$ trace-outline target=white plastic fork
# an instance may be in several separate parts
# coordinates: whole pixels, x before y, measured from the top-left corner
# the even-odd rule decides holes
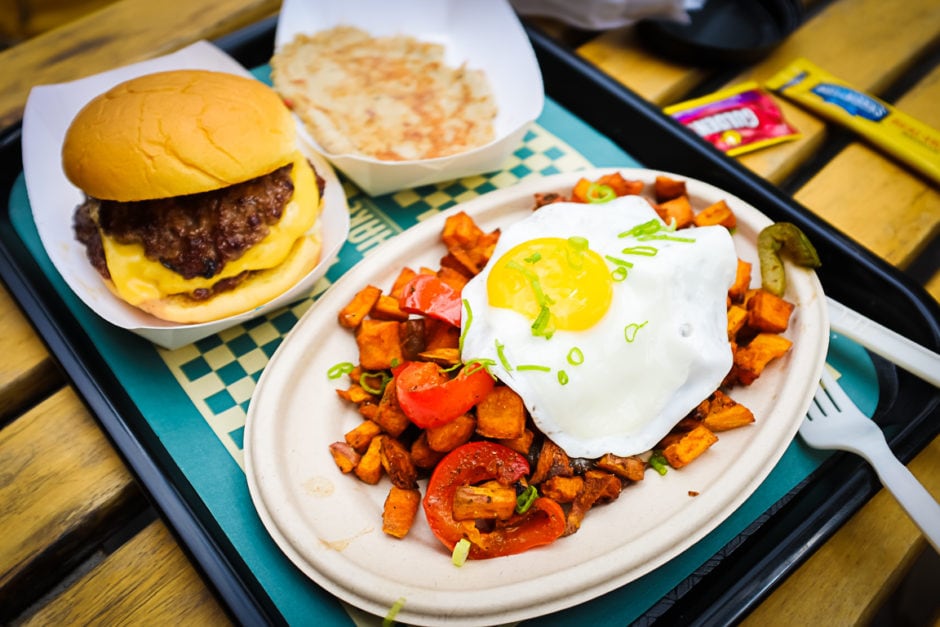
[[[876,423],[862,413],[824,367],[819,388],[799,430],[800,435],[809,445],[819,449],[837,449],[851,452],[861,456],[871,464],[885,488],[889,490],[921,530],[934,549],[940,553],[940,505],[915,477],[894,455],[888,446],[883,433]]]

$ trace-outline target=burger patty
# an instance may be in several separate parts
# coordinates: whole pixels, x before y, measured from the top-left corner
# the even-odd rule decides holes
[[[115,240],[123,244],[142,244],[147,258],[156,261],[187,279],[200,277],[209,279],[219,274],[228,262],[239,258],[251,247],[266,237],[271,227],[281,219],[285,205],[293,196],[290,163],[270,173],[245,182],[213,191],[164,199],[128,202],[106,201],[88,198],[76,209],[73,222],[76,238],[84,245],[90,262],[104,278],[110,279],[98,227]],[[199,300],[207,298],[214,293],[235,287],[248,273],[222,280],[211,290],[198,290],[189,296]],[[317,184],[322,196],[324,180],[317,174]]]

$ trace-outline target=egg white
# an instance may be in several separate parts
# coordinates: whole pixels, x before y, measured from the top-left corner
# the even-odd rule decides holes
[[[727,336],[726,295],[736,272],[736,254],[731,236],[725,227],[691,228],[675,234],[695,242],[660,240],[643,242],[617,235],[659,217],[645,199],[628,196],[604,204],[556,203],[544,206],[527,218],[504,229],[488,265],[462,289],[470,314],[464,316],[462,358],[492,360],[491,372],[520,395],[538,428],[573,457],[596,458],[608,452],[625,456],[649,451],[676,423],[719,386],[733,363]],[[532,335],[531,320],[514,311],[488,305],[487,282],[494,261],[516,245],[538,237],[585,237],[593,251],[632,262],[625,280],[613,284],[614,298],[606,314],[592,328],[578,332],[559,330],[549,339]],[[624,247],[653,245],[658,250],[654,256],[624,255]],[[575,348],[583,355],[583,360],[569,358]],[[528,364],[550,370],[519,370]],[[568,378],[564,385],[558,380],[561,369]]]

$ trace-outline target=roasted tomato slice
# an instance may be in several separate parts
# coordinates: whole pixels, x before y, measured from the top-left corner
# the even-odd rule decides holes
[[[474,521],[457,521],[452,512],[458,487],[493,480],[509,487],[530,472],[526,458],[509,448],[489,441],[466,443],[450,452],[439,463],[431,477],[423,503],[426,518],[433,533],[450,551],[464,537],[471,542],[469,559],[483,559],[520,553],[532,548],[551,543],[563,534],[566,528],[564,512],[558,503],[548,498],[537,498],[524,514],[517,514],[505,521],[498,521],[489,532],[478,529]]]
[[[448,423],[471,409],[491,391],[494,385],[493,377],[482,367],[465,366],[454,379],[442,372],[439,366],[431,362],[416,362],[407,363],[394,370],[397,400],[402,410],[414,424],[422,428],[431,428]]]
[[[419,274],[404,286],[400,306],[402,310],[411,313],[420,314],[446,322],[457,327],[461,325],[462,303],[461,293],[432,274]]]

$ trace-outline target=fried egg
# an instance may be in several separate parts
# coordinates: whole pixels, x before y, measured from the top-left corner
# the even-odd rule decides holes
[[[520,395],[538,428],[573,457],[596,458],[608,452],[624,456],[647,452],[683,417],[718,387],[733,364],[727,333],[726,295],[736,273],[736,254],[730,233],[722,226],[673,230],[664,224],[647,201],[634,195],[601,204],[555,203],[540,208],[529,217],[504,229],[488,265],[463,288],[462,360],[481,360],[489,365],[491,372]]]

